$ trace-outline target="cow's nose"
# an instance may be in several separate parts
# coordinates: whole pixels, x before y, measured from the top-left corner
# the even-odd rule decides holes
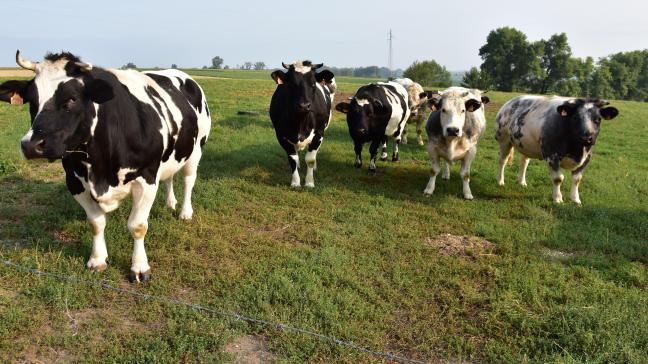
[[[311,106],[311,104],[310,102],[306,102],[304,103],[300,103],[299,106],[300,110],[305,111],[309,111]]]
[[[450,127],[446,128],[447,135],[452,136],[458,136],[459,134],[459,128],[453,127]]]
[[[22,140],[21,143],[21,149],[24,156],[27,159],[42,157],[45,142],[42,140],[37,142],[33,142],[29,140]]]
[[[586,135],[581,137],[582,142],[586,145],[589,145],[593,144],[593,136],[590,135]]]

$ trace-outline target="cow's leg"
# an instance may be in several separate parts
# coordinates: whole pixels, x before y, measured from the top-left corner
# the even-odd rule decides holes
[[[424,145],[423,136],[422,138],[423,126],[423,122],[424,118],[423,117],[419,117],[416,122],[416,127],[417,139],[418,145],[422,146]]]
[[[362,152],[363,146],[362,142],[354,141],[354,147],[356,158],[355,156],[355,161],[354,166],[357,168],[361,168],[362,164],[361,154]]]
[[[562,173],[560,169],[559,162],[557,161],[550,161],[549,164],[550,173],[553,184],[552,200],[556,203],[562,203],[563,201],[561,190],[561,185],[564,179],[564,175]]]
[[[173,210],[175,210],[177,202],[174,192],[173,185],[173,176],[172,176],[165,180],[164,181],[166,192],[166,206]]]
[[[193,211],[191,199],[193,189],[197,176],[198,165],[203,151],[199,148],[195,148],[183,168],[184,176],[184,194],[182,207],[179,218],[183,220],[190,220],[193,215]]]
[[[579,195],[579,186],[581,182],[583,173],[585,169],[591,158],[591,154],[587,156],[585,162],[581,166],[576,169],[572,171],[572,184],[570,194],[570,199],[574,202],[580,205],[581,201]]]
[[[296,188],[301,187],[301,180],[299,174],[299,157],[297,151],[293,145],[289,143],[282,139],[280,140],[280,144],[286,152],[288,156],[288,162],[292,172],[291,187]]]
[[[408,144],[407,133],[407,124],[404,125],[401,136],[401,143],[405,145],[406,144]]]
[[[128,221],[128,228],[132,236],[134,241],[131,270],[129,276],[130,281],[143,282],[149,280],[151,275],[150,268],[144,246],[144,240],[148,227],[148,218],[150,211],[155,199],[157,188],[155,184],[150,185],[143,181],[134,181],[131,191],[133,200],[133,206]]]
[[[104,271],[107,267],[106,260],[108,256],[107,251],[104,234],[104,230],[106,225],[106,216],[104,212],[92,198],[89,192],[85,191],[72,197],[82,206],[86,213],[88,221],[92,229],[93,236],[92,245],[92,250],[91,255],[87,263],[88,268],[95,271]]]
[[[310,188],[314,188],[314,179],[313,172],[317,167],[316,160],[316,156],[319,148],[323,140],[323,137],[316,135],[314,138],[313,142],[309,145],[308,150],[305,156],[305,161],[307,165],[307,171],[304,186]]]
[[[376,172],[376,160],[378,149],[382,142],[380,139],[374,139],[371,143],[369,148],[370,154],[370,162],[368,170],[368,173],[373,174],[377,173]]]
[[[451,162],[446,160],[444,163],[443,172],[441,177],[445,180],[449,180],[450,178],[450,168]]]
[[[498,175],[497,180],[499,186],[503,186],[505,184],[504,179],[504,171],[513,149],[512,145],[509,142],[503,141],[500,142],[499,159],[499,171]]]
[[[437,155],[430,155],[431,159],[431,175],[428,183],[423,193],[426,195],[432,195],[435,189],[435,186],[436,178],[441,169],[439,162],[439,159]]]
[[[517,180],[520,185],[525,187],[527,186],[526,177],[526,173],[527,169],[530,159],[524,155],[525,154],[520,153],[520,167]]]
[[[462,165],[460,171],[460,175],[462,179],[463,187],[463,192],[464,198],[468,200],[472,200],[473,198],[469,184],[470,180],[470,168],[476,154],[476,146],[473,146],[462,160]]]
[[[382,148],[380,160],[382,161],[386,161],[388,157],[387,148],[387,138],[385,135],[382,140]]]
[[[400,139],[396,139],[394,143],[394,151],[392,157],[392,162],[395,162],[399,160],[399,148],[401,141]]]

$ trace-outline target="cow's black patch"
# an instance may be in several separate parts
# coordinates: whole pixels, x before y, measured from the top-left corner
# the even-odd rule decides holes
[[[207,136],[203,136],[200,141],[200,147],[203,148],[207,141]]]
[[[431,112],[428,118],[425,128],[429,138],[435,137],[439,137],[443,136],[443,130],[442,130],[440,114],[441,114],[440,110],[436,110],[438,111]]]
[[[69,156],[62,159],[62,164],[64,169],[66,173],[66,185],[69,191],[73,195],[77,195],[84,192],[85,188],[79,178],[83,178],[87,183],[88,179],[88,172],[86,167],[81,162],[81,160],[74,156]]]
[[[202,111],[202,93],[197,83],[190,79],[187,79],[185,83],[181,83],[181,90],[186,98],[198,111],[200,114]]]

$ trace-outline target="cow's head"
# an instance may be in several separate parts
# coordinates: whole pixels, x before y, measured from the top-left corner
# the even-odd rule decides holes
[[[34,78],[28,81],[20,80],[8,81],[0,85],[0,100],[17,105],[28,103],[31,117],[31,127],[20,143],[23,154],[27,159],[40,158],[55,160],[78,148],[89,139],[92,123],[96,115],[95,103],[100,104],[113,98],[113,89],[106,81],[92,77],[92,65],[81,62],[79,58],[69,53],[47,54],[43,62],[34,62],[23,59],[17,50],[16,61],[20,67],[36,72]]]
[[[316,92],[318,92],[317,83],[332,83],[334,75],[331,71],[325,70],[316,74],[317,69],[321,68],[323,64],[314,64],[309,61],[303,61],[287,65],[283,62],[282,65],[286,70],[277,70],[272,72],[271,76],[275,82],[285,88],[288,95],[289,105],[284,105],[293,113],[297,116],[296,120],[300,123],[299,128],[298,140],[289,142],[301,142],[307,138],[309,133],[314,127],[315,118],[311,117],[307,117],[312,113],[312,108],[314,103]]]
[[[369,131],[369,126],[373,124],[372,120],[377,117],[384,116],[388,113],[388,109],[383,104],[380,100],[368,95],[357,94],[348,102],[341,102],[336,105],[336,110],[343,113],[347,114],[347,121],[350,133],[353,139],[358,137],[362,138],[366,137]]]
[[[568,123],[571,134],[574,137],[581,143],[586,146],[590,146],[594,145],[600,130],[600,124],[602,119],[609,120],[613,119],[620,113],[615,107],[603,107],[609,104],[607,100],[591,99],[571,99],[556,108],[564,122]]]
[[[466,114],[474,112],[482,107],[482,103],[486,103],[489,101],[487,97],[480,97],[479,93],[476,94],[468,90],[449,89],[439,93],[438,97],[432,97],[431,102],[433,107],[440,111],[440,119],[442,131],[444,137],[461,137],[464,129]]]

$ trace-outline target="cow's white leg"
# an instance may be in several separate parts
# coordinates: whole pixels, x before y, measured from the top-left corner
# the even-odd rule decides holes
[[[431,156],[431,176],[427,185],[423,193],[426,195],[432,195],[435,189],[435,186],[436,178],[441,168],[439,164],[439,161],[438,156],[434,155],[436,156]]]
[[[505,142],[500,142],[499,159],[499,171],[497,179],[498,186],[502,186],[505,184],[504,177],[504,173],[506,165],[509,159],[513,149],[512,145]]]
[[[385,137],[382,142],[382,150],[380,160],[382,161],[386,161],[388,157],[387,148],[387,142],[386,137]]]
[[[553,184],[552,200],[556,203],[562,203],[563,201],[561,190],[561,185],[564,179],[564,177],[559,167],[557,168],[550,166],[550,173]]]
[[[190,157],[183,168],[184,174],[184,192],[182,208],[180,213],[179,218],[183,220],[190,220],[193,215],[193,211],[191,199],[193,190],[197,176],[198,165],[203,151],[199,148],[195,148]]]
[[[392,157],[392,161],[395,162],[399,160],[399,148],[401,141],[400,139],[396,139],[394,143],[394,151]]]
[[[527,169],[530,159],[526,157],[526,156],[520,153],[520,167],[517,180],[520,185],[525,187],[527,186],[526,177],[526,173]]]
[[[173,210],[175,210],[177,202],[174,192],[173,185],[173,176],[170,177],[164,181],[166,192],[166,206]]]
[[[476,154],[476,148],[474,145],[468,152],[462,161],[462,165],[460,171],[460,175],[462,179],[463,191],[464,198],[468,200],[472,200],[473,198],[469,184],[470,180],[470,168]]]
[[[405,124],[405,125],[402,132],[401,137],[401,143],[404,144],[408,144],[407,133],[407,124]]]
[[[106,260],[108,256],[104,234],[104,230],[106,225],[106,215],[96,202],[95,202],[87,191],[73,196],[78,203],[82,206],[86,213],[88,221],[92,229],[93,234],[92,249],[91,255],[87,263],[88,268],[95,271],[104,271],[107,267]]]
[[[447,161],[444,161],[443,173],[442,174],[442,179],[447,180],[451,179],[450,178],[450,166],[451,162]]]
[[[296,151],[295,154],[293,154],[289,155],[290,162],[292,170],[292,174],[291,187],[296,188],[302,187],[301,186],[301,182],[299,172],[299,157]]]
[[[579,186],[581,182],[582,178],[582,170],[578,170],[580,171],[576,171],[572,172],[572,184],[570,194],[570,199],[574,202],[580,205],[581,201],[579,195]]]
[[[150,211],[155,199],[157,188],[156,184],[150,185],[143,181],[138,180],[133,183],[131,191],[133,200],[133,206],[128,221],[128,228],[132,236],[134,241],[131,270],[129,277],[130,282],[136,281],[141,282],[149,280],[151,275],[150,268],[144,246],[144,240],[148,227],[148,218]]]
[[[314,187],[314,178],[313,174],[317,167],[316,159],[317,153],[320,147],[323,140],[322,136],[317,135],[309,146],[307,152],[305,156],[305,161],[307,165],[307,172],[306,176],[305,187],[312,188]]]

